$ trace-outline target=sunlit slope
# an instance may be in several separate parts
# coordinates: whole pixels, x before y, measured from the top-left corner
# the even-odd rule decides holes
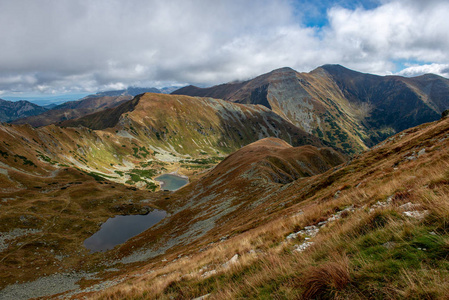
[[[306,144],[319,145],[323,144],[318,139],[307,133],[281,118],[265,107],[258,105],[242,105],[209,98],[199,98],[176,95],[150,94],[148,93],[137,97],[132,101],[116,108],[64,123],[62,125],[73,127],[81,125],[93,129],[103,130],[147,143],[153,146],[172,151],[180,154],[195,155],[202,151],[209,154],[230,153],[256,140],[271,136],[280,138],[294,145],[302,145]]]
[[[154,184],[143,178],[139,184],[139,176],[125,173],[138,169],[150,176],[156,174],[169,164],[196,161],[200,163],[218,162],[225,155],[259,139],[272,136],[281,138],[294,145],[322,145],[319,139],[302,131],[263,106],[233,104],[221,100],[157,94],[144,94],[117,107],[64,123],[64,127],[53,125],[36,128],[26,125],[16,125],[4,124],[0,125],[0,150],[2,155],[0,159],[4,164],[27,172],[43,174],[64,167],[76,167],[94,175],[104,175],[108,178],[152,188]],[[13,183],[1,182],[6,186]]]
[[[184,246],[164,256],[165,260],[150,260],[148,265],[132,270],[125,282],[104,292],[92,295],[94,299],[108,299],[150,297],[163,299],[178,298],[193,298],[206,295],[211,299],[250,299],[271,298],[294,299],[330,299],[334,298],[373,299],[378,297],[392,299],[445,299],[449,290],[448,272],[449,242],[448,227],[449,213],[448,190],[449,174],[447,170],[449,163],[449,117],[440,121],[424,124],[399,133],[348,162],[311,177],[301,177],[289,183],[277,184],[268,178],[246,176],[249,170],[265,160],[264,156],[257,153],[258,143],[270,156],[290,149],[283,142],[269,139],[247,146],[226,159],[201,181],[183,192],[175,193],[169,200],[174,205],[185,198],[184,210],[189,209],[183,220],[194,214],[194,221],[184,221],[185,227],[200,229],[208,218],[213,218],[214,227],[200,238],[197,245]],[[148,238],[142,235],[141,242]]]

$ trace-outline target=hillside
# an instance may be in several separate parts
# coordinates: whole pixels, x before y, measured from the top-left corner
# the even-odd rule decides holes
[[[173,87],[168,87],[161,90],[154,88],[129,87],[128,89],[105,91],[99,92],[95,94],[89,95],[81,99],[74,101],[68,101],[58,105],[56,105],[47,111],[39,113],[30,117],[26,116],[22,116],[10,123],[17,124],[29,124],[35,127],[39,127],[53,124],[57,124],[64,121],[79,118],[108,108],[112,108],[130,100],[137,95],[145,93],[167,93],[173,90]]]
[[[200,150],[211,155],[219,153],[230,153],[247,144],[269,136],[278,137],[295,146],[309,144],[318,146],[323,145],[320,140],[294,126],[263,106],[234,104],[225,101],[208,98],[199,98],[177,95],[152,94],[148,93],[134,98],[131,102],[127,102],[116,108],[93,114],[75,120],[62,123],[63,127],[73,127],[82,126],[93,129],[104,130],[133,138],[148,144],[155,149],[160,147],[164,150],[187,155],[196,155]]]
[[[38,292],[30,281],[60,280],[64,282],[89,281],[88,273],[95,272],[108,276],[122,272],[166,251],[171,252],[201,240],[208,240],[219,232],[228,232],[230,224],[243,224],[255,221],[252,214],[247,213],[258,203],[252,198],[256,195],[262,196],[266,191],[280,186],[277,175],[290,175],[288,180],[320,173],[344,161],[341,155],[328,148],[318,149],[312,146],[294,148],[281,139],[267,138],[244,147],[230,156],[200,181],[194,182],[177,193],[151,193],[134,189],[95,177],[70,167],[61,167],[47,164],[43,161],[35,163],[29,162],[20,167],[9,167],[4,163],[13,164],[10,152],[2,151],[4,164],[0,167],[2,182],[1,191],[3,208],[0,218],[5,238],[0,245],[2,265],[0,271],[2,286],[19,281],[25,284],[11,285],[1,292],[0,296],[18,298],[22,295],[45,295],[46,283],[39,284]],[[100,225],[115,214],[141,214],[158,208],[170,213],[159,226],[107,252],[89,253],[81,243],[98,229]],[[290,165],[291,169],[283,170],[278,163],[265,165],[274,158]],[[251,189],[255,194],[250,197],[238,197]],[[225,198],[218,196],[226,190],[232,191]],[[264,188],[253,186],[256,181],[261,183]],[[116,271],[108,271],[113,264]],[[161,232],[167,237],[159,238]],[[22,155],[15,157],[24,160]]]
[[[4,124],[0,126],[0,137],[3,142],[0,146],[0,151],[5,154],[0,158],[6,165],[29,172],[40,172],[40,166],[52,169],[58,166],[67,166],[79,168],[85,172],[138,187],[153,190],[158,186],[153,179],[159,173],[178,170],[189,175],[194,175],[214,165],[226,155],[245,145],[263,138],[272,136],[281,138],[296,146],[309,144],[317,146],[323,146],[322,142],[292,125],[269,110],[261,106],[245,106],[218,100],[148,93],[137,97],[115,108],[102,111],[76,120],[63,123],[66,128],[53,125],[36,128],[26,125],[12,125]]]
[[[18,101],[9,101],[0,99],[0,122],[7,122],[15,120],[21,118],[38,115],[48,110],[45,108],[24,100]]]
[[[428,75],[412,78],[407,78],[396,76],[378,76],[356,72],[337,65],[325,65],[307,73],[299,73],[290,68],[279,69],[244,82],[224,84],[204,89],[190,86],[176,90],[174,94],[220,98],[232,102],[258,104],[263,105],[307,132],[316,136],[349,153],[354,153],[370,147],[397,132],[427,122],[437,120],[443,111],[449,107],[449,100],[446,95],[449,90],[449,80],[435,75]]]
[[[204,224],[204,217],[213,217],[219,203],[228,203],[228,208],[221,206],[220,218],[214,218],[215,225],[200,238],[154,259],[149,256],[138,256],[149,261],[142,266],[129,268],[125,274],[116,278],[117,286],[101,292],[80,291],[77,297],[88,295],[91,299],[150,298],[166,299],[177,298],[183,299],[203,296],[209,299],[258,299],[262,298],[305,299],[351,298],[356,299],[421,299],[425,298],[444,299],[449,291],[448,271],[449,243],[447,224],[449,217],[448,177],[447,168],[440,167],[449,164],[448,142],[449,118],[402,132],[346,163],[321,174],[307,178],[302,177],[290,183],[277,185],[252,183],[242,185],[246,192],[242,195],[239,184],[228,185],[225,179],[234,178],[243,182],[245,171],[232,168],[241,156],[240,164],[247,165],[248,155],[238,155],[258,150],[257,144],[245,147],[221,163],[205,178],[196,184],[171,195],[168,201],[174,205],[181,199],[189,198],[189,215],[183,215],[183,224],[192,229]],[[267,151],[279,153],[289,148],[282,141],[266,140],[259,145]],[[159,234],[150,230],[130,242],[135,249]],[[205,211],[202,218],[196,217],[195,222],[185,221],[193,211]],[[207,185],[209,190],[198,196],[191,191],[203,190]],[[216,193],[221,187],[226,188],[227,193]]]
[[[276,124],[269,127],[256,127],[261,132],[269,131],[281,137],[290,124],[263,106],[240,105],[218,100],[171,95],[145,94],[122,106],[117,121],[107,125],[96,116],[84,119],[87,125],[100,128],[46,126],[41,128],[5,124],[1,126],[0,167],[2,210],[0,215],[3,237],[0,241],[1,259],[0,273],[1,284],[0,298],[40,297],[73,291],[68,296],[99,299],[148,298],[193,298],[209,294],[210,299],[261,298],[309,299],[334,297],[362,299],[374,295],[384,298],[442,298],[449,290],[446,274],[449,270],[447,221],[449,214],[446,165],[449,165],[449,118],[406,130],[348,161],[339,153],[322,145],[292,147],[285,140],[273,137],[257,140],[247,123],[238,128],[239,119],[253,117],[259,121],[253,124]],[[224,141],[237,150],[212,169],[206,169],[188,185],[175,192],[161,191],[153,193],[143,186],[139,189],[114,182],[121,178],[113,170],[132,176],[177,169],[187,172],[185,164],[210,158],[218,148],[225,122],[239,129],[246,143],[253,137],[256,141],[241,148],[238,142]],[[155,210],[164,211],[166,217],[151,228],[108,251],[91,253],[82,242],[95,233],[106,220],[116,215],[144,214]],[[191,145],[185,141],[175,150],[176,136],[180,133],[195,140]],[[303,133],[303,138],[314,143],[314,138]],[[203,144],[196,134],[209,141]],[[147,185],[152,181],[142,176]],[[290,131],[285,138],[295,136]]]

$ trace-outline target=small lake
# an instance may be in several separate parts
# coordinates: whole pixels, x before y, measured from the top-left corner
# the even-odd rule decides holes
[[[120,215],[110,218],[104,223],[101,226],[100,230],[84,241],[84,246],[93,252],[104,251],[112,249],[117,245],[125,242],[129,239],[143,232],[163,219],[167,214],[165,211],[156,209],[145,215],[128,215],[124,216]]]
[[[173,191],[177,190],[185,185],[189,182],[188,178],[183,177],[172,174],[164,174],[154,178],[154,179],[160,182],[162,182],[161,187],[161,189],[166,190]]]

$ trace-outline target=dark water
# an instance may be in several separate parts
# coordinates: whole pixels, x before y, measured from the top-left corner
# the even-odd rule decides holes
[[[155,178],[155,180],[163,182],[161,186],[162,189],[167,190],[174,191],[180,188],[188,183],[190,181],[186,178],[184,178],[176,175],[170,174],[164,174]]]
[[[164,218],[168,214],[162,210],[155,210],[145,215],[138,215],[116,216],[107,220],[106,222],[102,224],[100,230],[84,241],[84,246],[93,252],[104,251],[114,248],[117,245],[123,243],[132,237],[137,235],[154,225]]]

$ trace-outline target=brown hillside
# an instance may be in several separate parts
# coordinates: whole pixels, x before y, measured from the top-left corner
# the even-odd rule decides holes
[[[207,295],[212,299],[239,299],[282,298],[286,299],[342,298],[369,299],[373,296],[393,299],[430,297],[443,300],[449,290],[447,277],[449,237],[447,227],[449,216],[448,166],[449,118],[427,124],[402,132],[350,161],[319,175],[299,179],[289,184],[279,185],[250,181],[246,185],[232,163],[238,156],[231,156],[213,171],[214,176],[171,195],[169,200],[173,206],[184,198],[184,206],[175,216],[184,217],[178,228],[185,238],[187,231],[195,235],[196,242],[183,240],[180,246],[155,259],[149,259],[146,265],[128,272],[125,282],[104,292],[92,295],[94,299],[140,298],[150,295],[155,298],[193,298]],[[290,148],[284,142],[265,140],[261,146],[279,152]],[[136,247],[154,239],[155,232],[150,230],[129,243]],[[240,184],[228,185],[224,178],[237,180]],[[257,152],[254,144],[241,153]],[[214,223],[209,229],[203,227],[208,219]]]

